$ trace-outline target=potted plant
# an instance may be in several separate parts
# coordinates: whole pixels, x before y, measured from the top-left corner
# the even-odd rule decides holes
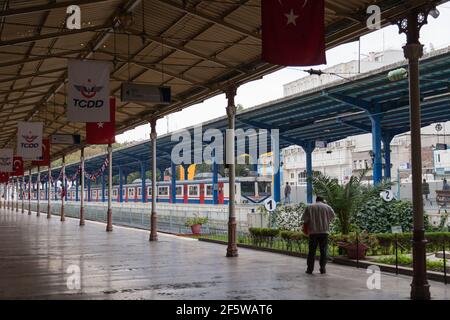
[[[207,223],[208,221],[208,217],[199,217],[199,216],[195,214],[193,218],[188,218],[186,221],[186,226],[191,227],[192,232],[194,235],[198,235],[201,234],[201,225]]]
[[[375,236],[369,234],[369,233],[365,231],[358,234],[359,233],[352,232],[347,235],[341,235],[340,240],[336,242],[337,246],[345,250],[349,259],[364,259],[366,255],[366,251],[377,244],[377,240]]]

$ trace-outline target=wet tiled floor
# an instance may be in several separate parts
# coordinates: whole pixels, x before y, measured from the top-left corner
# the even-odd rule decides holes
[[[0,299],[227,299],[408,299],[409,295],[411,278],[382,273],[381,278],[381,289],[369,290],[366,283],[369,276],[364,269],[329,264],[326,276],[316,273],[312,276],[304,273],[306,264],[305,259],[239,248],[239,258],[225,258],[226,246],[160,234],[158,242],[149,242],[147,231],[114,226],[113,233],[105,233],[105,225],[87,221],[85,227],[79,227],[78,220],[69,218],[61,224],[57,215],[48,220],[44,214],[39,217],[0,209]],[[444,284],[430,281],[433,299],[450,299],[450,293]]]

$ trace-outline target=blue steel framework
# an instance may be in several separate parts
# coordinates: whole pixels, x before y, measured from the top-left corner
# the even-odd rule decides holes
[[[379,182],[383,178],[382,159],[382,144],[384,144],[384,153],[385,163],[384,178],[390,178],[390,150],[387,146],[395,135],[409,131],[409,98],[408,79],[391,83],[387,78],[388,71],[407,66],[405,61],[366,74],[362,74],[349,79],[340,81],[307,93],[285,98],[241,111],[236,115],[236,129],[279,129],[279,146],[274,150],[275,157],[279,157],[279,149],[292,145],[302,146],[306,153],[308,177],[312,174],[312,154],[317,140],[331,142],[355,135],[367,133],[373,133],[374,172],[373,176],[374,182]],[[450,47],[430,54],[422,59],[420,66],[422,126],[450,119],[450,79]],[[150,168],[151,160],[151,145],[149,140],[113,151],[113,174],[121,176],[121,185],[128,174],[140,171],[144,186],[145,180],[143,167]],[[157,144],[158,168],[163,172],[165,168],[173,167],[170,157],[171,151],[176,143],[171,141],[171,134],[159,136]],[[213,128],[226,132],[227,124],[227,117],[223,117],[203,123],[203,131]],[[103,164],[104,154],[85,160],[86,171],[90,173],[95,172]],[[281,174],[275,174],[274,194],[275,200],[280,201]],[[78,167],[79,163],[66,165],[67,175],[72,175]],[[308,203],[312,201],[312,187],[308,183],[307,190]],[[217,180],[217,165],[213,165],[213,182]],[[60,168],[56,168],[52,173],[55,178],[59,174]],[[217,198],[217,190],[213,189],[215,202]],[[191,136],[194,137],[194,128],[190,127]],[[268,151],[273,149],[269,144]]]

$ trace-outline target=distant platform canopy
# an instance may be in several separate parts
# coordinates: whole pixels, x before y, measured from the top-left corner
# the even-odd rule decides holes
[[[113,96],[119,97],[121,82],[129,82],[169,86],[172,90],[172,102],[168,105],[118,102],[116,118],[117,134],[145,123],[150,119],[157,119],[219,94],[230,84],[239,85],[262,77],[281,68],[261,61],[261,37],[260,0],[239,1],[125,0],[90,0],[58,1],[32,0],[4,2],[0,12],[1,25],[0,56],[0,120],[2,124],[0,135],[0,147],[14,147],[18,121],[42,121],[45,125],[45,137],[54,134],[79,134],[85,142],[85,124],[69,122],[66,118],[67,59],[85,59],[110,61],[113,66],[110,79]],[[382,26],[386,26],[405,16],[405,12],[430,2],[429,0],[328,0],[326,4],[326,44],[328,49],[353,40],[371,31],[366,26],[366,6],[376,4],[382,8]],[[79,5],[82,13],[81,30],[68,30],[65,26],[66,10],[69,5]],[[54,159],[80,148],[80,146],[52,145],[50,156]]]

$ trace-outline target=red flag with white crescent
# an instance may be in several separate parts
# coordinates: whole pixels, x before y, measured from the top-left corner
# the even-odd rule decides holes
[[[50,165],[50,140],[48,139],[42,139],[42,155],[39,160],[32,161],[32,165],[46,166]]]
[[[19,176],[23,176],[24,174],[24,165],[23,158],[21,157],[13,157],[13,173],[12,175],[17,177]]]
[[[115,102],[116,102],[114,97],[109,99],[110,111],[110,122],[104,122],[86,123],[86,144],[111,144],[115,142]]]
[[[262,59],[267,62],[280,65],[291,66],[305,66],[326,64],[325,48],[324,5],[324,0],[262,0],[262,9],[261,13],[262,21]]]

